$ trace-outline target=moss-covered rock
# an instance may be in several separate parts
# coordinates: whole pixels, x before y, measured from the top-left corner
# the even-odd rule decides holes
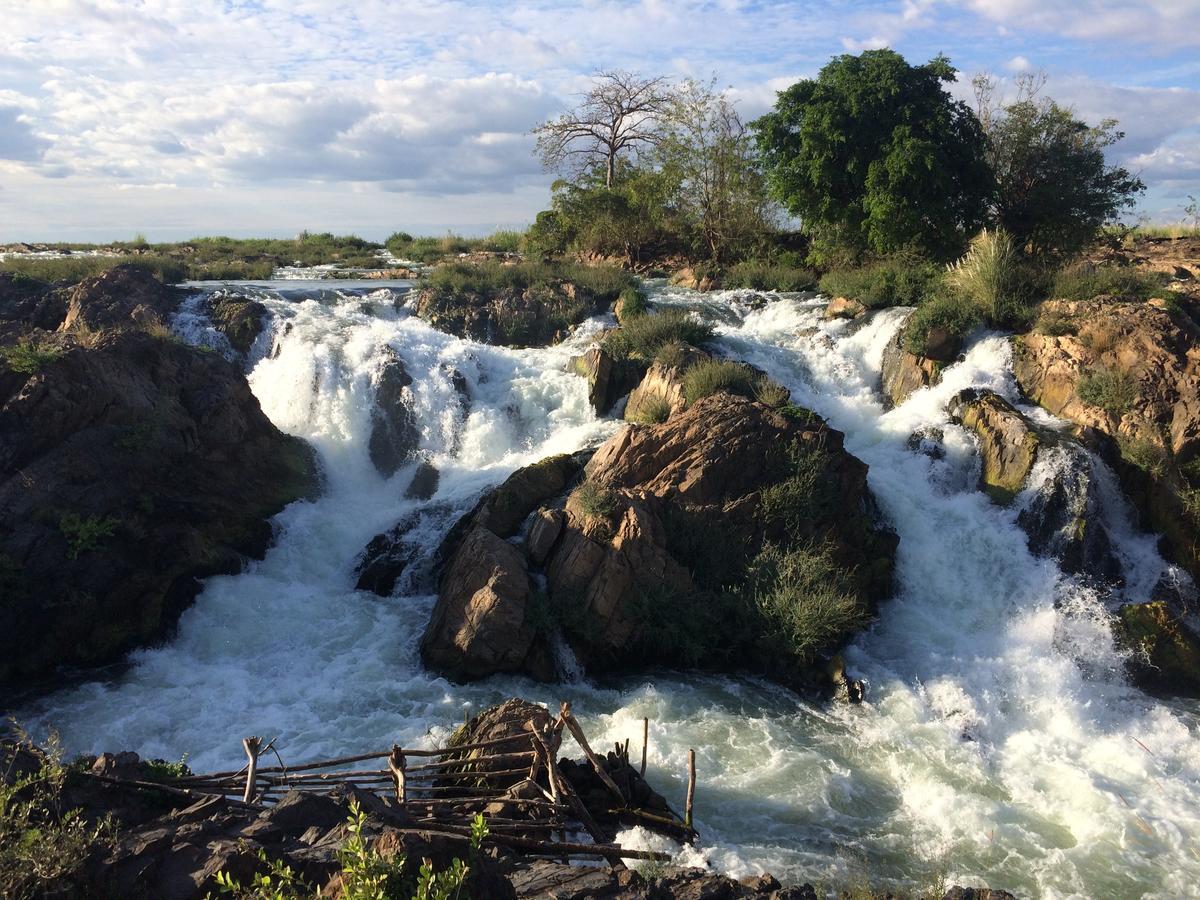
[[[1115,630],[1120,641],[1131,653],[1127,665],[1131,678],[1140,686],[1152,692],[1169,695],[1200,697],[1200,636],[1184,622],[1168,602],[1160,600],[1142,604],[1125,604],[1119,608],[1115,622]]]
[[[949,410],[954,421],[973,431],[978,437],[982,462],[980,487],[999,503],[1006,504],[1021,490],[1036,460],[1043,441],[1037,431],[1011,404],[993,392],[967,389],[960,392],[950,401]]]

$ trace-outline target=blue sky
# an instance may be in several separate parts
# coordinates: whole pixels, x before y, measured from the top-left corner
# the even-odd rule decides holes
[[[528,130],[568,106],[597,67],[717,79],[730,87],[747,119],[768,109],[777,90],[814,73],[834,54],[890,45],[916,63],[945,52],[961,72],[957,92],[968,96],[970,76],[984,69],[1008,81],[1021,71],[1044,70],[1049,79],[1045,93],[1073,106],[1089,122],[1114,116],[1127,134],[1112,158],[1140,173],[1150,187],[1140,210],[1155,222],[1179,221],[1188,194],[1200,195],[1200,0],[1075,0],[879,0],[875,2],[753,2],[749,0],[585,0],[581,3],[359,0],[348,4],[310,0],[0,0],[0,241],[127,238],[138,232],[163,240],[213,233],[290,235],[304,228],[382,237],[393,230],[476,232],[525,223],[546,204],[550,179],[533,160]]]

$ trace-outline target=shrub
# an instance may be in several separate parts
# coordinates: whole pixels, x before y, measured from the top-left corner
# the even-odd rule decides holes
[[[661,424],[669,418],[672,407],[671,403],[665,396],[657,395],[643,398],[628,409],[625,418],[629,421],[641,424]]]
[[[828,549],[803,547],[787,551],[768,544],[750,563],[747,582],[756,608],[766,623],[766,633],[782,635],[791,651],[801,663],[811,662],[819,651],[835,644],[865,624],[867,616],[854,594],[849,574],[833,560]]]
[[[747,260],[736,264],[728,269],[721,280],[724,288],[741,288],[790,292],[810,291],[817,287],[817,276],[811,269],[759,260]]]
[[[590,293],[600,302],[610,302],[619,296],[622,290],[632,285],[632,276],[613,266],[587,266],[563,263],[526,262],[515,265],[506,265],[497,261],[490,260],[483,263],[455,262],[438,266],[425,276],[424,284],[436,292],[445,295],[491,295],[507,289],[523,290],[535,287],[552,287],[569,282]]]
[[[700,399],[722,392],[753,398],[759,377],[750,367],[734,361],[721,359],[709,359],[700,361],[688,368],[683,375],[682,389],[686,401],[689,406]]]
[[[1160,273],[1148,273],[1125,267],[1087,263],[1079,263],[1061,268],[1055,275],[1051,289],[1052,296],[1056,298],[1081,301],[1103,296],[1122,301],[1143,301],[1161,293],[1166,281],[1166,276]]]
[[[621,290],[614,312],[618,321],[623,324],[633,318],[646,314],[648,310],[646,293],[635,287],[629,286]]]
[[[22,900],[26,898],[73,895],[73,877],[82,868],[90,854],[111,844],[113,829],[108,819],[95,824],[86,823],[78,810],[63,810],[62,795],[69,772],[61,763],[61,754],[56,739],[52,739],[50,746],[37,771],[29,774],[7,773],[0,780],[0,896]]]
[[[1137,401],[1138,389],[1135,379],[1126,372],[1103,369],[1087,373],[1078,381],[1077,392],[1081,400],[1089,405],[1098,407],[1113,415],[1120,416],[1132,408]]]
[[[27,341],[23,341],[13,345],[0,348],[0,356],[14,372],[29,375],[35,374],[61,356],[62,351],[49,345],[37,344]]]
[[[918,306],[934,294],[943,274],[938,266],[925,262],[911,262],[898,259],[878,262],[858,268],[832,270],[820,278],[819,291],[831,297],[840,296],[855,300],[872,309],[896,306]]]
[[[609,488],[589,480],[584,480],[576,490],[575,496],[581,512],[588,518],[598,518],[604,520],[609,520],[617,510],[617,497]]]
[[[524,237],[523,232],[512,230],[499,229],[481,240],[480,244],[481,248],[492,252],[515,253],[520,251]]]
[[[120,520],[116,518],[94,515],[84,518],[75,513],[67,513],[60,518],[59,529],[68,542],[68,559],[75,560],[82,553],[94,550],[102,539],[112,536]]]
[[[801,446],[797,442],[786,449],[785,478],[761,491],[761,514],[767,526],[795,541],[808,537],[812,522],[826,516],[836,502],[836,493],[826,476],[826,457],[818,448]]]
[[[978,307],[967,298],[949,295],[943,295],[929,301],[917,309],[907,320],[903,336],[903,345],[908,351],[918,355],[925,354],[927,336],[932,329],[941,329],[954,336],[963,338],[982,323]]]
[[[1036,332],[1043,335],[1058,337],[1077,334],[1078,326],[1072,316],[1056,312],[1043,312],[1038,318],[1034,327]]]
[[[0,261],[0,271],[6,271],[47,282],[76,283],[103,273],[121,264],[130,264],[148,270],[165,283],[176,283],[188,278],[188,269],[182,261],[170,257],[154,255],[133,257],[121,256],[72,256],[59,259],[50,259],[11,257]]]
[[[946,281],[954,291],[975,303],[987,320],[997,324],[1023,320],[1029,316],[1021,295],[1018,253],[1008,233],[1001,228],[992,230],[984,229],[972,240],[965,256],[948,268]]]
[[[1158,443],[1145,438],[1128,438],[1124,436],[1118,436],[1118,443],[1121,456],[1125,461],[1155,478],[1160,478],[1165,475],[1169,467],[1169,459],[1166,449]]]
[[[161,759],[142,760],[141,771],[144,778],[154,781],[162,781],[192,776],[194,774],[186,764],[187,754],[184,754],[178,762],[174,763]]]
[[[762,375],[754,385],[754,398],[759,402],[771,408],[779,408],[785,406],[790,401],[790,391],[767,377]]]
[[[683,343],[677,340],[672,340],[662,345],[654,354],[654,362],[667,368],[677,368],[684,363],[686,356]]]
[[[660,349],[671,342],[677,342],[698,345],[711,340],[713,335],[712,326],[692,318],[685,310],[670,309],[635,317],[617,329],[608,333],[603,342],[603,349],[616,359],[636,358],[647,360],[652,360]]]

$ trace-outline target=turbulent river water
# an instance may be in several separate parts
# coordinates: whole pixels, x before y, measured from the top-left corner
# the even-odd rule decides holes
[[[781,688],[753,679],[664,672],[615,681],[546,685],[510,678],[458,686],[421,669],[416,646],[435,598],[403,587],[388,600],[353,590],[355,558],[369,539],[413,511],[421,515],[418,533],[429,549],[481,492],[521,465],[600,441],[620,426],[590,410],[584,381],[566,369],[608,319],[593,318],[558,348],[508,351],[438,333],[403,307],[403,285],[289,282],[230,286],[265,303],[271,324],[251,354],[250,382],[266,413],[280,428],[311,441],[322,459],[327,485],[318,501],[295,503],[277,517],[278,540],[266,557],[235,576],[211,578],[169,645],[136,653],[121,674],[62,690],[17,712],[35,734],[57,727],[69,752],[136,749],[144,756],[188,757],[196,771],[241,764],[241,736],[273,736],[288,762],[439,739],[468,715],[512,694],[552,703],[569,697],[598,745],[640,737],[641,717],[650,717],[650,781],[678,806],[683,796],[686,748],[697,748],[699,846],[681,854],[738,876],[766,870],[786,881],[890,883],[912,889],[938,878],[1046,897],[1200,896],[1200,706],[1152,700],[1125,683],[1099,596],[1028,550],[1013,508],[997,507],[978,491],[973,439],[947,421],[946,400],[963,386],[989,387],[1017,403],[1008,339],[981,333],[939,384],[885,414],[877,391],[882,351],[904,314],[885,310],[863,325],[824,321],[820,299],[786,294],[753,311],[734,295],[654,287],[653,302],[690,305],[717,322],[719,349],[759,366],[846,434],[846,447],[870,465],[869,484],[900,537],[896,595],[846,653],[849,667],[870,682],[864,705],[813,707]],[[402,499],[413,465],[385,481],[367,458],[371,405],[388,346],[400,355],[412,377],[424,448],[442,474],[437,495],[423,502]],[[1107,520],[1126,573],[1125,599],[1142,600],[1165,569],[1151,537],[1136,533],[1110,482]],[[175,324],[186,339],[222,346],[193,301]],[[927,425],[944,429],[946,454],[938,460],[908,449],[908,436]],[[473,402],[464,413],[452,381],[455,370],[465,375]],[[1050,477],[1056,458],[1048,453],[1030,481]],[[623,840],[659,845],[660,840],[634,829]]]

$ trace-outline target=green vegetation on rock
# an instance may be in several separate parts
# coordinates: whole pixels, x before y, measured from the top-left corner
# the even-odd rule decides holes
[[[697,320],[684,310],[667,309],[632,318],[620,328],[608,333],[602,341],[602,347],[609,355],[618,360],[633,358],[649,361],[655,358],[661,349],[675,343],[683,343],[699,346],[711,340],[714,332],[712,326]]]
[[[62,351],[50,345],[25,341],[21,341],[15,344],[0,347],[0,356],[11,370],[23,374],[30,375],[35,374],[61,356]]]
[[[1089,405],[1098,407],[1118,417],[1133,408],[1138,396],[1137,384],[1134,378],[1126,372],[1101,368],[1084,374],[1078,382],[1077,391],[1081,400]]]
[[[819,288],[822,293],[832,297],[844,297],[858,301],[870,310],[895,306],[918,306],[934,295],[943,273],[942,267],[928,262],[898,258],[873,262],[857,268],[842,268],[828,271],[820,279]]]

